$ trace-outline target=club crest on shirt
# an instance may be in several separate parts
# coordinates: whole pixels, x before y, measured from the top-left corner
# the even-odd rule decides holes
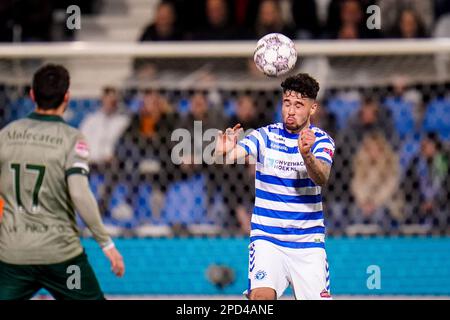
[[[330,157],[333,157],[333,150],[332,150],[328,148],[323,148],[323,152],[327,153]]]
[[[89,148],[86,142],[82,141],[78,141],[75,146],[75,153],[80,157],[86,159],[89,157]]]
[[[258,270],[256,273],[254,278],[256,279],[254,280],[263,280],[267,275],[267,273],[266,272],[262,270]]]

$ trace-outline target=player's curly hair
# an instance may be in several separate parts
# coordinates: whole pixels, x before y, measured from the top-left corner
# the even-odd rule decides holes
[[[287,91],[294,91],[299,93],[306,97],[316,100],[318,92],[320,88],[319,83],[312,77],[306,73],[300,73],[298,74],[287,78],[280,84],[283,89],[283,94]]]

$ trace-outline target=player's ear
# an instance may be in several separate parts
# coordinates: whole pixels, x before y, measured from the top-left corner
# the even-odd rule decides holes
[[[64,96],[64,103],[68,103],[68,102],[70,98],[70,93],[71,92],[67,91]]]
[[[313,100],[313,102],[311,106],[310,114],[311,116],[314,115],[319,107],[319,105],[317,101],[315,100]]]
[[[33,102],[37,102],[35,100],[35,95],[33,89],[30,89],[29,93],[30,97]]]

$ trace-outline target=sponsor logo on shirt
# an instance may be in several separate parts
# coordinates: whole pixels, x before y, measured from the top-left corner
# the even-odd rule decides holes
[[[285,141],[285,139],[284,138],[277,135],[272,135],[271,138],[276,141],[278,142],[282,142],[283,144]]]
[[[89,157],[89,149],[87,143],[83,141],[78,141],[75,146],[75,153],[80,157],[86,159]]]
[[[265,166],[268,167],[283,171],[298,171],[299,167],[304,166],[304,162],[302,161],[290,161],[274,159],[266,156],[265,161],[266,161]]]

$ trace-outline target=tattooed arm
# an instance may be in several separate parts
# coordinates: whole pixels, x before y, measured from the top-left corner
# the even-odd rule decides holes
[[[309,153],[303,156],[303,157],[308,174],[314,182],[316,184],[320,186],[324,186],[328,181],[331,169],[331,165],[324,161],[325,160],[317,159],[310,151]]]
[[[331,169],[331,165],[325,161],[317,158],[312,154],[312,147],[315,141],[315,134],[310,129],[306,129],[301,132],[298,140],[299,150],[304,160],[307,171],[309,176],[314,182],[316,184],[320,186],[324,186],[327,182],[329,178]]]

